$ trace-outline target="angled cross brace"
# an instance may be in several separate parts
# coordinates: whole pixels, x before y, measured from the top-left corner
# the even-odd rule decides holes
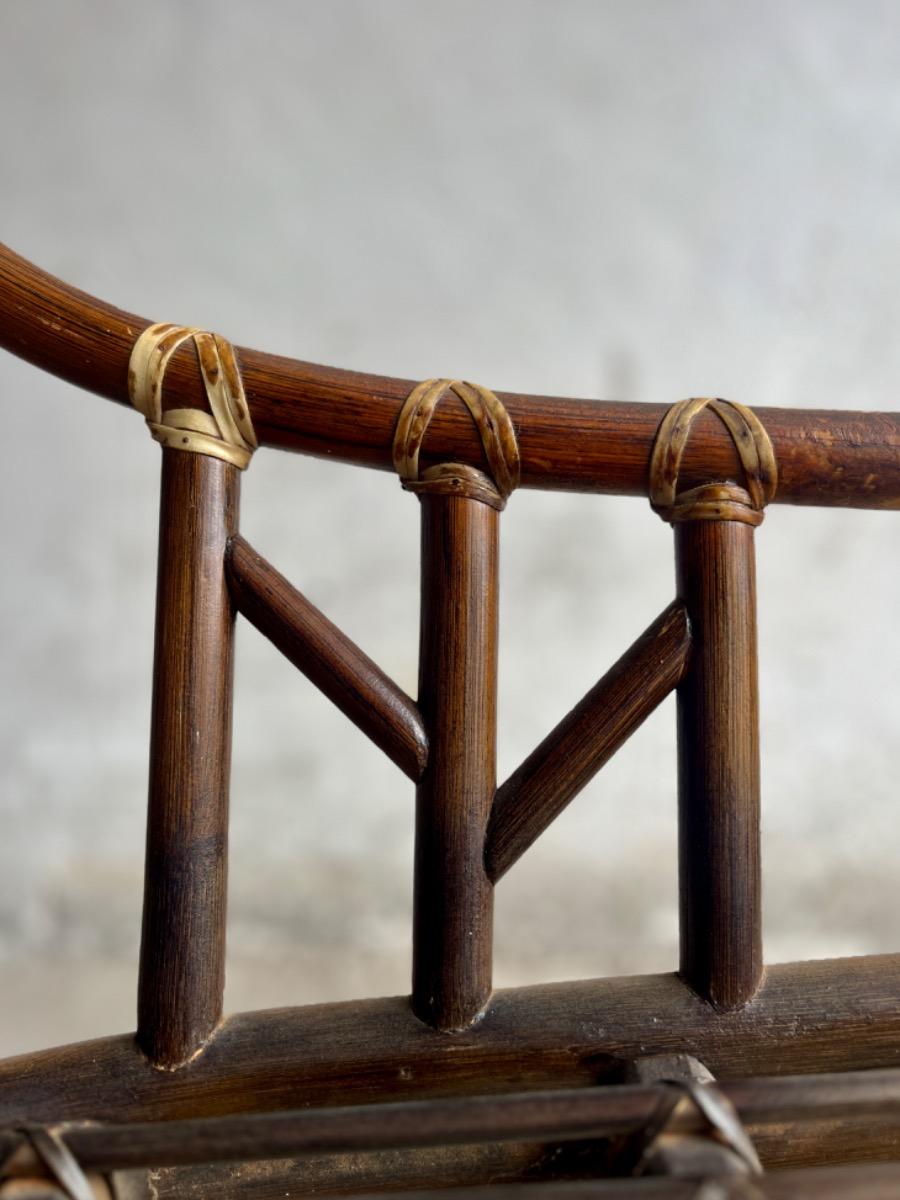
[[[423,500],[423,610],[419,707],[241,540],[236,534],[238,469],[256,444],[236,357],[214,334],[156,325],[133,341],[141,321],[80,296],[0,251],[0,270],[11,304],[5,331],[17,353],[121,401],[125,387],[166,449],[164,462],[147,867],[137,1035],[35,1054],[0,1066],[0,1108],[17,1124],[23,1115],[120,1121],[225,1114],[247,1104],[259,1110],[307,1104],[587,1085],[614,1079],[635,1055],[695,1052],[725,1075],[898,1065],[898,956],[762,968],[753,531],[768,500],[896,508],[900,502],[897,416],[768,412],[765,422],[733,402],[695,397],[662,414],[657,407],[509,397],[510,412],[493,392],[456,381],[428,381],[412,392],[396,420],[404,381],[354,376],[244,353],[264,441],[386,467],[387,433],[405,424],[401,477]],[[403,998],[222,1019],[232,639],[237,606],[418,784],[414,1007]],[[676,684],[679,692],[681,974],[491,993],[491,886]],[[643,493],[649,449],[652,507],[675,526],[679,598],[495,794],[497,513],[515,484]],[[779,1165],[896,1153],[898,1105],[893,1096],[853,1105],[843,1086],[795,1129],[806,1079],[777,1082],[788,1093],[767,1110],[770,1163]],[[565,1175],[565,1162],[521,1157],[521,1143],[505,1142],[447,1160],[447,1176],[422,1157],[422,1184]],[[322,1192],[397,1182],[397,1160],[381,1159],[358,1174],[346,1157],[337,1169],[320,1163],[313,1187]],[[420,476],[417,463],[428,415],[449,389],[470,408],[497,488],[476,468],[468,421],[445,404]],[[869,1191],[823,1172],[803,1194],[895,1196],[899,1187],[895,1167],[873,1169]],[[161,377],[173,339],[193,338],[212,412],[196,409],[194,361],[176,363],[164,402]],[[218,1130],[221,1154],[235,1153],[246,1120],[257,1152],[261,1123],[246,1116]],[[428,1146],[428,1104],[412,1106],[407,1145]],[[502,1136],[480,1109],[465,1136]],[[240,1196],[270,1195],[282,1182],[259,1175]],[[160,371],[125,372],[141,345]],[[273,1120],[268,1152],[283,1152],[284,1116]],[[738,1109],[760,1081],[732,1079]],[[767,1177],[753,1194],[795,1195]],[[189,1195],[177,1178],[169,1191],[152,1184],[153,1197]],[[121,1144],[133,1154],[135,1126],[120,1130]],[[575,1104],[601,1101],[600,1089],[585,1088]],[[706,410],[719,415],[734,444],[725,441]],[[618,1185],[591,1184],[590,1194],[612,1195]],[[232,1195],[209,1180],[201,1194]],[[737,1196],[719,1179],[712,1191]],[[571,455],[573,437],[588,450]],[[879,1082],[859,1075],[863,1091]]]
[[[428,739],[417,705],[350,640],[239,535],[229,541],[225,559],[228,584],[237,609],[398,766],[415,782],[421,777],[428,759]]]
[[[685,606],[677,599],[661,614],[568,715],[554,729],[496,792],[487,833],[485,860],[489,877],[496,882],[518,859],[682,679],[690,657],[691,639]]]

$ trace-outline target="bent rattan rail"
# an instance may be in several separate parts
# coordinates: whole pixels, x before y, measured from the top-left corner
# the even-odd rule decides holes
[[[608,1196],[888,1196],[900,1193],[900,1041],[900,954],[762,967],[754,539],[766,503],[900,508],[900,414],[745,408],[722,400],[694,400],[672,407],[509,395],[447,379],[413,383],[324,368],[238,348],[201,331],[153,325],[71,289],[6,250],[0,251],[0,344],[40,367],[143,413],[162,450],[161,518],[146,877],[136,1032],[0,1062],[0,1195],[255,1197],[528,1183],[542,1193]],[[417,784],[412,996],[222,1016],[233,629],[237,612],[249,619]],[[491,990],[492,887],[667,694],[678,692],[681,971],[677,974]],[[500,788],[495,776],[498,539],[502,507],[514,486],[644,495],[675,529],[676,598]],[[422,601],[419,696],[413,701],[238,534],[239,478],[257,443],[397,471],[422,506]]]

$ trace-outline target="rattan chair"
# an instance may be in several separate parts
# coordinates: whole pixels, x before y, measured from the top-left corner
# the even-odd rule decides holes
[[[900,1196],[900,1070],[900,955],[762,966],[754,536],[767,502],[872,508],[900,508],[900,415],[748,408],[716,398],[663,406],[502,395],[459,380],[402,381],[325,368],[238,348],[202,331],[155,325],[79,293],[4,249],[0,254],[0,344],[44,370],[141,412],[162,449],[161,520],[146,874],[137,1031],[0,1062],[0,1196],[247,1197],[473,1188],[629,1197]],[[237,613],[251,620],[417,785],[412,993],[404,997],[222,1016],[233,634]],[[672,689],[678,693],[681,966],[677,974],[491,990],[493,885]],[[495,777],[498,537],[503,506],[516,486],[642,496],[675,529],[676,599],[499,789]],[[239,477],[258,443],[396,472],[422,508],[420,692],[413,701],[254,550],[238,533]]]

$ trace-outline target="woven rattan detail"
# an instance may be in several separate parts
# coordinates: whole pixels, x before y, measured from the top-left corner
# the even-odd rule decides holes
[[[763,508],[773,499],[777,486],[777,465],[771,441],[762,423],[752,410],[735,402],[716,398],[692,398],[671,406],[658,428],[651,456],[649,482],[649,494],[652,507],[663,519],[671,523],[692,520],[727,520],[759,525],[763,519]],[[706,484],[678,493],[678,479],[681,462],[694,420],[706,409],[716,414],[730,434],[738,453],[744,474],[743,485],[725,481]]]
[[[133,406],[144,415],[153,437],[163,446],[219,458],[245,470],[257,444],[244,391],[242,379],[231,344],[218,335],[198,329],[157,323],[147,328],[135,342],[129,365],[129,393]],[[189,340],[193,341],[211,412],[190,408],[162,409],[162,382],[171,357],[182,344]]]
[[[430,379],[416,386],[404,402],[396,424],[393,447],[393,461],[404,488],[409,491],[464,495],[502,510],[509,495],[520,482],[520,456],[515,430],[507,411],[496,395],[487,388],[466,382],[443,379]],[[419,456],[427,429],[439,403],[451,392],[464,402],[478,431],[490,470],[490,475],[473,467],[458,463],[441,463],[419,473]]]

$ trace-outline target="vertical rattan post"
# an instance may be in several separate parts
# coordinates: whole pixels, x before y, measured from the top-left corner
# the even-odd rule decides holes
[[[232,697],[233,615],[224,573],[226,539],[236,531],[240,471],[232,464],[205,455],[165,449],[163,455],[148,822],[138,1008],[138,1042],[154,1064],[171,1069],[189,1060],[207,1041],[221,1017],[224,980],[228,806]]]
[[[224,986],[228,809],[231,739],[234,614],[227,582],[225,557],[228,540],[237,530],[239,471],[248,466],[256,441],[239,367],[232,345],[218,335],[202,330],[165,323],[148,326],[133,345],[128,374],[129,395],[163,450],[145,887],[138,993],[138,1044],[157,1067],[172,1070],[186,1063],[206,1044],[221,1018]],[[165,404],[163,385],[168,363],[180,349],[192,346],[208,407],[171,408]]]
[[[419,495],[421,503],[421,609],[419,679],[419,707],[429,738],[429,759],[417,790],[413,936],[413,1009],[422,1020],[441,1030],[460,1030],[477,1019],[490,999],[492,970],[493,889],[485,861],[486,831],[496,787],[496,725],[499,513],[519,480],[519,453],[515,429],[501,401],[487,388],[459,381],[432,378],[414,387],[398,415],[393,448],[394,463],[405,488]],[[426,431],[439,404],[447,398],[466,407],[479,434],[490,474],[456,462],[436,464],[419,473],[419,457]]]
[[[721,1009],[734,1009],[750,999],[759,985],[762,969],[760,892],[759,763],[754,544],[754,527],[733,521],[689,520],[675,525],[678,592],[690,615],[693,644],[691,663],[678,692],[680,922],[681,974],[699,994]]]
[[[654,509],[674,526],[678,596],[685,605],[691,627],[692,653],[689,668],[678,688],[680,973],[699,995],[724,1011],[740,1007],[754,996],[762,978],[758,689],[754,533],[777,486],[777,468],[770,440],[756,414],[742,405],[714,398],[695,398],[671,407],[659,427],[650,463],[650,496]],[[706,410],[720,419],[731,437],[743,474],[743,485],[729,480],[702,484],[681,492],[678,486],[680,464],[693,421]]]
[[[441,1029],[459,1029],[475,1020],[489,999],[491,987],[493,889],[484,865],[484,838],[495,787],[496,724],[498,513],[492,506],[467,496],[422,494],[422,587],[419,703],[430,737],[429,763],[417,791],[413,949],[413,1008],[421,1019]]]

